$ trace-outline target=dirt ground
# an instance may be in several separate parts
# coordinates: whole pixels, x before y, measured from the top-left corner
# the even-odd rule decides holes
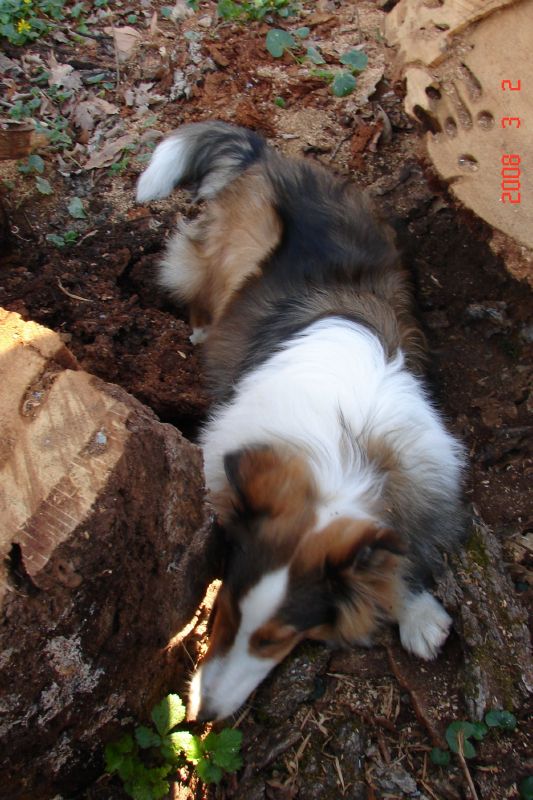
[[[381,211],[395,228],[406,266],[412,271],[420,319],[429,342],[428,382],[451,427],[468,446],[471,466],[464,491],[474,511],[498,537],[515,599],[530,607],[533,563],[533,507],[531,491],[532,305],[528,281],[515,279],[489,244],[494,231],[453,201],[425,158],[423,132],[402,110],[402,82],[394,79],[394,54],[381,35],[383,2],[307,3],[298,17],[273,22],[220,22],[215,3],[205,0],[194,13],[178,3],[183,20],[166,19],[156,2],[131,0],[115,11],[112,23],[119,28],[134,13],[140,38],[134,54],[117,65],[117,51],[98,16],[89,28],[95,35],[75,44],[67,37],[4,50],[6,56],[21,69],[7,71],[6,96],[12,102],[51,55],[81,76],[81,87],[61,107],[73,140],[64,149],[43,149],[44,175],[54,192],[44,196],[35,189],[35,176],[22,176],[15,161],[0,162],[2,189],[0,305],[61,332],[84,369],[122,386],[193,439],[210,404],[202,380],[201,349],[190,344],[186,310],[172,305],[155,287],[154,269],[177,214],[194,215],[195,209],[183,192],[145,208],[134,205],[134,186],[155,141],[185,121],[215,117],[254,128],[285,153],[310,157],[367,188]],[[244,769],[215,789],[204,790],[191,779],[173,792],[176,798],[206,797],[254,799],[421,798],[444,800],[473,797],[458,759],[448,769],[432,765],[428,754],[452,720],[467,718],[460,682],[461,640],[453,633],[438,661],[429,665],[411,659],[400,649],[395,632],[385,632],[374,649],[334,652],[315,644],[304,644],[260,687],[239,719],[244,736]],[[469,773],[482,800],[518,798],[517,781],[533,771],[530,707],[514,709],[519,723],[514,733],[490,734],[478,747],[478,757],[469,764]],[[337,64],[339,53],[361,45],[370,59],[352,96],[336,98],[325,81],[288,53],[276,61],[265,48],[265,33],[272,27],[309,27],[308,40],[318,45],[327,63]],[[80,103],[94,96],[86,79],[97,71],[105,73],[115,86],[102,95],[118,111],[80,117]],[[206,606],[182,648],[185,671],[205,648]],[[104,776],[83,796],[95,799],[121,796],[119,784]],[[71,230],[79,234],[75,244],[59,248],[45,237]],[[66,208],[73,197],[80,198],[86,215],[76,220]],[[119,137],[128,137],[129,150],[110,148]],[[92,169],[88,161],[103,153],[109,155]],[[175,689],[185,692],[185,681],[180,679]]]

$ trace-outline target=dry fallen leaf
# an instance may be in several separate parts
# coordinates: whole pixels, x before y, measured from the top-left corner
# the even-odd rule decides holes
[[[142,83],[125,91],[124,94],[126,105],[130,107],[134,106],[139,107],[146,107],[164,101],[166,98],[162,94],[152,93],[150,91],[154,85],[153,81],[152,83]]]
[[[104,30],[105,33],[113,36],[117,50],[120,62],[126,62],[132,55],[141,38],[141,34],[135,29],[129,26],[122,27],[106,27]]]
[[[48,80],[49,86],[58,85],[75,91],[81,89],[83,84],[80,73],[74,70],[72,66],[68,64],[62,64],[58,62],[53,52],[51,52],[49,60],[49,70],[50,72]]]
[[[19,74],[23,72],[18,62],[15,61],[7,57],[2,53],[0,51],[0,72],[3,73],[12,72],[15,74]]]
[[[95,128],[96,121],[106,116],[119,113],[119,108],[111,103],[102,98],[92,97],[88,99],[78,103],[73,111],[72,118],[75,125],[85,131],[91,131]]]
[[[85,170],[100,168],[111,164],[117,155],[127,146],[134,142],[134,136],[127,134],[112,142],[107,144],[100,150],[92,154],[88,161],[84,165]]]

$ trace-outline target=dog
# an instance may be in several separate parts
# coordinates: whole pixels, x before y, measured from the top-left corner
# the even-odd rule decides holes
[[[403,648],[423,659],[434,659],[449,633],[451,618],[427,588],[448,553],[458,547],[464,532],[461,483],[465,460],[462,446],[446,429],[423,384],[424,340],[412,314],[409,281],[402,270],[391,230],[376,216],[363,192],[311,161],[286,159],[254,132],[215,120],[185,125],[160,143],[138,184],[137,198],[140,203],[167,196],[175,186],[189,187],[207,205],[196,221],[178,224],[160,267],[160,283],[180,302],[188,302],[196,338],[205,337],[206,369],[215,404],[201,436],[209,495],[226,538],[226,561],[222,584],[212,612],[209,649],[191,681],[189,718],[222,719],[236,711],[272,669],[304,638],[341,645],[370,645],[374,632],[384,621],[397,622]]]

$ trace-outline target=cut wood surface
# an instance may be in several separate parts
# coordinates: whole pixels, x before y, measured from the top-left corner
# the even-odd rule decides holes
[[[426,138],[429,154],[439,172],[462,203],[495,227],[529,248],[533,248],[533,231],[530,199],[533,195],[533,146],[530,131],[533,114],[533,95],[528,84],[533,46],[533,0],[481,2],[445,2],[434,7],[419,0],[401,0],[385,21],[388,41],[398,47],[398,58],[406,83],[405,109],[408,113],[426,123],[430,129]]]
[[[36,132],[32,124],[25,123],[4,129],[0,128],[0,160],[23,159],[38,148],[47,144],[48,140],[45,134]]]
[[[130,714],[142,719],[157,699],[184,680],[189,665],[182,654],[179,631],[192,617],[217,564],[210,517],[205,507],[201,451],[124,391],[81,370],[58,334],[0,309],[0,541],[2,561],[0,615],[0,689],[3,717],[0,727],[0,763],[3,797],[40,799],[75,790],[100,769],[103,744],[120,730],[118,722]]]

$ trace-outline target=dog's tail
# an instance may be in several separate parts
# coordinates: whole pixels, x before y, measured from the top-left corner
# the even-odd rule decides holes
[[[168,196],[176,185],[185,186],[194,190],[198,199],[212,199],[230,182],[261,157],[267,145],[260,136],[251,131],[218,121],[208,121],[185,125],[158,145],[154,152],[151,162],[139,180],[137,190],[137,201],[143,203]]]

